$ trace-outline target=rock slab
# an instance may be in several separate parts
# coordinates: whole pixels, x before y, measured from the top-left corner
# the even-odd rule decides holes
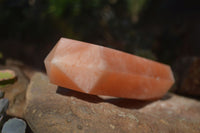
[[[8,99],[9,101],[9,106],[7,112],[7,114],[12,116],[19,117],[23,118],[23,113],[25,102],[26,89],[27,89],[29,82],[28,78],[27,78],[23,72],[19,67],[11,66],[0,66],[0,69],[8,69],[12,70],[16,73],[17,79],[17,81],[13,84],[7,85],[3,87],[0,87],[0,90],[4,92],[4,97]]]
[[[46,132],[51,133],[70,133],[74,132],[79,133],[103,133],[107,132],[112,133],[129,133],[136,132],[149,133],[154,132],[171,133],[175,132],[188,133],[200,133],[200,102],[195,100],[190,99],[171,94],[169,94],[161,100],[146,102],[124,99],[105,99],[92,95],[85,94],[60,88],[50,83],[47,76],[41,73],[36,73],[32,78],[27,91],[26,98],[27,100],[24,115],[26,120],[34,133],[42,133]]]

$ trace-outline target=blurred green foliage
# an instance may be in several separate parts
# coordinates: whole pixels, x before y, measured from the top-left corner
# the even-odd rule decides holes
[[[45,54],[45,50],[50,47],[61,37],[71,38],[106,46],[160,61],[164,63],[171,64],[179,57],[188,55],[191,56],[200,56],[199,51],[199,41],[198,37],[199,33],[199,17],[200,9],[196,0],[186,1],[188,0],[171,0],[167,1],[161,0],[85,0],[0,0],[0,41],[2,42],[11,41],[30,46],[28,44],[32,43],[38,53],[35,54],[36,58],[40,58],[39,49]],[[3,51],[10,51],[8,45],[4,50],[0,49],[3,53],[5,58],[9,53]],[[27,47],[30,54],[34,54],[32,47]],[[18,54],[19,58],[24,58],[25,56]],[[1,42],[0,47],[2,49],[2,44]],[[28,51],[23,54],[27,55]]]
[[[142,57],[146,57],[153,60],[157,60],[156,56],[154,55],[152,51],[148,49],[149,50],[145,49],[137,49],[135,53],[137,55]]]
[[[0,34],[2,38],[7,39],[16,39],[24,41],[32,41],[39,42],[61,36],[100,44],[101,46],[105,42],[110,45],[106,45],[106,46],[122,50],[131,53],[139,53],[135,50],[142,49],[147,50],[152,48],[153,39],[138,30],[137,25],[138,20],[141,13],[145,8],[149,1],[150,0],[90,0],[92,1],[84,0],[0,0],[0,20],[1,30]],[[152,52],[149,52],[149,54],[144,54],[142,55],[150,58],[154,56]]]
[[[131,14],[132,18],[132,20],[137,22],[139,13],[141,13],[142,9],[143,11],[145,7],[149,1],[150,0],[130,0],[126,1],[128,2],[128,8]]]
[[[3,57],[3,55],[0,51],[0,59],[4,58]]]
[[[83,1],[79,0],[49,0],[49,9],[48,7],[49,12],[58,17],[62,17],[66,12],[67,10],[68,12],[71,16],[77,16],[81,14],[81,9],[82,11],[83,6],[87,6],[87,8],[98,8],[100,5],[101,0],[93,0],[84,4],[83,5]]]

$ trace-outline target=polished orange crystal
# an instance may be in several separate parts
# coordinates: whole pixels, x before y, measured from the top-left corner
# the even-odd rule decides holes
[[[174,78],[171,70],[169,66],[153,61],[140,57],[109,48],[79,41],[63,38],[62,37],[53,49],[46,58],[45,61],[46,70],[51,82],[59,86],[90,94],[101,95],[113,96],[118,97],[138,99],[152,99],[161,97],[167,92],[174,82]]]

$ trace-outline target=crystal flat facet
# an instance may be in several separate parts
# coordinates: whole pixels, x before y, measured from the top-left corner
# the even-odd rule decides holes
[[[46,70],[51,82],[59,86],[82,92],[91,94],[112,96],[125,98],[140,99],[152,99],[162,97],[170,88],[174,82],[174,78],[171,69],[168,65],[163,64],[140,57],[133,55],[109,48],[88,43],[64,38],[61,38],[46,58],[45,61]]]

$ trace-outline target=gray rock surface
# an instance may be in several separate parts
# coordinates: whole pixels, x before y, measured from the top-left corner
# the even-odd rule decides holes
[[[175,132],[179,133],[200,133],[200,102],[198,101],[171,94],[166,95],[164,98],[156,101],[140,101],[127,99],[107,98],[103,99],[97,96],[85,94],[58,87],[50,83],[47,76],[41,73],[36,73],[32,78],[27,91],[25,113],[24,111],[25,118],[34,133],[70,133],[74,132],[79,133],[131,133],[135,132],[148,133],[158,132],[167,133],[171,133]]]
[[[6,113],[5,113],[8,108],[9,103],[8,99],[4,98],[2,99],[0,99],[0,129],[1,129],[4,122]]]
[[[11,118],[13,119],[10,119],[4,124],[2,129],[2,133],[25,133],[26,128],[26,124],[25,121],[24,121],[21,119],[15,118]]]
[[[0,114],[1,114],[5,113],[8,107],[9,103],[8,99],[4,98],[2,99],[0,99]]]
[[[4,96],[4,92],[0,90],[0,98],[3,98]]]

